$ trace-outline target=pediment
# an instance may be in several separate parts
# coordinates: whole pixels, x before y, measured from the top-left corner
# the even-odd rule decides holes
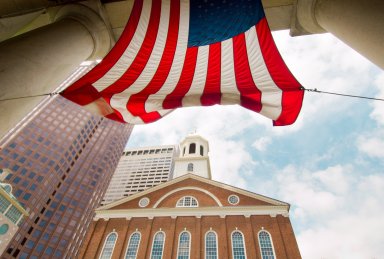
[[[147,209],[152,209],[175,208],[178,200],[185,196],[191,196],[197,199],[199,208],[230,207],[254,207],[260,206],[264,207],[279,206],[289,207],[289,204],[261,195],[254,193],[235,187],[211,180],[191,174],[187,174],[141,192],[103,206],[98,208],[96,211],[114,210]],[[237,204],[232,204],[228,201],[230,196],[235,196],[239,199]],[[143,200],[146,200],[148,204],[144,206],[146,202]]]

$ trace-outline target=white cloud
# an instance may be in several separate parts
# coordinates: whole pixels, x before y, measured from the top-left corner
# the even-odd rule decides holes
[[[265,151],[267,147],[271,142],[271,138],[269,137],[261,137],[257,139],[252,145],[253,147],[259,151]]]
[[[384,176],[380,175],[374,175],[376,176],[360,177],[360,184],[357,183],[356,190],[349,192],[345,198],[345,203],[330,215],[328,219],[315,223],[307,229],[301,232],[297,237],[303,258],[326,258],[339,259],[348,258],[352,259],[369,258],[381,258],[384,251],[383,245],[384,237],[382,234],[384,230],[384,222],[382,219],[383,211],[381,198],[384,194]],[[372,186],[375,190],[372,193]]]
[[[368,156],[380,158],[384,158],[384,140],[378,136],[376,138],[374,134],[373,133],[373,137],[371,136],[363,136],[358,139],[357,145],[360,151],[366,153]]]
[[[372,81],[370,72],[373,68],[369,61],[330,34],[316,35],[290,38],[287,31],[282,31],[273,33],[277,45],[290,70],[303,86],[309,89],[317,88],[319,90],[357,95],[366,93],[371,86],[368,82]],[[286,128],[279,128],[276,132],[283,134],[294,129],[296,131],[313,122],[333,117],[336,114],[350,111],[357,100],[352,98],[342,97],[324,94],[306,92],[302,110],[298,120],[292,127]]]
[[[380,101],[373,101],[372,104],[373,110],[370,115],[371,118],[375,120],[378,124],[383,125],[384,125],[384,102]],[[377,76],[377,77],[375,81],[375,84],[378,90],[378,95],[377,93],[376,98],[379,98],[384,99],[384,71]]]
[[[245,147],[242,143],[237,142],[223,139],[214,139],[216,140],[210,141],[211,149],[210,155],[211,167],[214,180],[232,185],[237,187],[244,188],[246,187],[246,181],[240,173],[248,166],[253,165],[252,157],[246,152]]]
[[[279,198],[292,204],[291,215],[291,220],[300,225],[300,231],[296,231],[297,239],[303,258],[357,259],[364,258],[380,258],[384,251],[383,242],[384,244],[384,222],[382,218],[384,210],[381,204],[384,196],[384,175],[365,175],[361,172],[354,172],[351,166],[336,165],[320,171],[312,172],[304,169],[291,166],[287,167],[273,179],[280,187],[277,193]]]

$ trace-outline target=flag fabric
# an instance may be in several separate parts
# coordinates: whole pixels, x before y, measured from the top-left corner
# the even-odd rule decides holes
[[[260,0],[135,0],[128,22],[120,38],[107,56],[93,69],[61,93],[61,95],[87,108],[98,106],[99,112],[111,119],[136,124],[154,122],[178,107],[237,104],[272,119],[276,126],[289,125],[295,121],[301,109],[304,91],[286,66],[275,45]]]

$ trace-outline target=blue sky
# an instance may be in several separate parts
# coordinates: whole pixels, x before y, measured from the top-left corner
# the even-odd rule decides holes
[[[383,258],[384,248],[384,227],[382,199],[384,195],[384,102],[372,101],[313,93],[306,93],[302,110],[298,120],[294,125],[286,127],[272,127],[271,121],[259,115],[237,106],[217,106],[206,108],[185,108],[176,111],[156,123],[135,127],[127,147],[178,143],[189,133],[196,131],[210,141],[210,152],[213,175],[214,179],[287,202],[291,204],[290,216],[303,258]],[[329,34],[290,38],[287,31],[273,33],[277,45],[288,66],[300,82],[307,88],[317,88],[321,90],[384,98],[384,72],[347,46]]]

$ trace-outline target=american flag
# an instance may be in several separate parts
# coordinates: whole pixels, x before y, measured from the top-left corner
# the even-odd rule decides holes
[[[275,126],[288,125],[295,121],[300,111],[304,93],[301,86],[288,69],[275,46],[260,0],[135,0],[128,22],[120,38],[108,55],[92,70],[61,93],[65,97],[87,108],[98,107],[99,112],[111,119],[136,124],[154,122],[178,107],[237,104],[272,119]]]

